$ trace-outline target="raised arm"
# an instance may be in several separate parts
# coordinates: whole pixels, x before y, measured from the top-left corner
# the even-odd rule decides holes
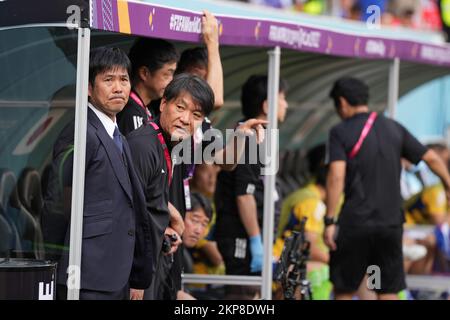
[[[223,91],[223,72],[219,49],[219,32],[217,19],[209,12],[205,10],[203,13],[202,22],[202,34],[204,42],[205,43],[208,55],[207,78],[206,80],[213,90],[215,98],[214,108],[216,109],[220,108],[224,104]]]

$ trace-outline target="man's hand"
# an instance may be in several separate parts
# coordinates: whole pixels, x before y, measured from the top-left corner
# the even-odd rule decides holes
[[[144,290],[136,289],[130,289],[130,300],[143,300],[144,292]]]
[[[178,235],[182,235],[184,231],[185,225],[184,227],[184,222],[183,218],[177,209],[169,202],[169,206],[168,204],[170,216],[170,221],[169,225]]]
[[[180,235],[173,229],[171,227],[167,227],[164,234],[166,235],[164,236],[171,236],[175,237],[176,235],[176,241],[171,241],[170,243],[171,247],[170,251],[165,254],[165,255],[169,255],[173,253],[177,250],[179,246],[182,242]]]
[[[219,40],[218,23],[216,18],[208,11],[204,10],[203,12],[202,21],[202,32],[203,40],[207,46],[212,44],[217,45],[219,44]]]
[[[257,138],[256,136],[257,142],[258,144],[264,141],[264,134],[265,130],[263,126],[264,124],[268,124],[268,121],[264,120],[254,119],[250,119],[242,123],[236,128],[236,132],[237,132],[244,135],[248,135],[253,136],[256,131]]]
[[[335,241],[336,225],[333,224],[326,227],[325,226],[323,237],[324,238],[324,242],[331,251],[335,251],[337,247]]]
[[[263,260],[263,246],[262,242],[261,235],[257,235],[249,238],[250,242],[251,261],[250,270],[252,272],[259,272],[262,270]]]

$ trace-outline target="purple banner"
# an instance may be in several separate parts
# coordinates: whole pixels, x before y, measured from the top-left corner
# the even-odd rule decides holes
[[[117,0],[101,0],[96,2],[94,5],[93,12],[93,19],[92,24],[96,26],[95,28],[102,30],[109,31],[119,31],[119,26],[117,6]]]
[[[361,35],[353,35],[303,26],[301,24],[285,23],[247,18],[237,18],[218,15],[220,38],[220,44],[227,45],[258,46],[269,47],[277,46],[302,51],[339,56],[354,57],[369,59],[391,59],[397,57],[404,60],[450,67],[450,45],[433,45],[410,41],[389,39],[378,37],[368,37]],[[94,18],[92,22],[92,27],[98,29],[166,39],[193,42],[201,42],[201,15],[187,11],[166,8],[146,3],[127,2],[124,6],[124,0],[118,10],[117,0],[94,0]]]

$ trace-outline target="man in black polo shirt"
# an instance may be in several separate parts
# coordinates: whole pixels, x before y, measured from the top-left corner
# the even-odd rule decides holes
[[[223,171],[219,173],[215,195],[215,202],[217,213],[215,236],[226,267],[226,273],[232,275],[255,275],[260,274],[262,267],[263,248],[261,235],[262,230],[264,195],[264,183],[262,173],[263,168],[258,151],[249,147],[251,143],[247,143],[245,150],[245,162],[239,163],[233,171]],[[266,120],[268,112],[267,91],[267,76],[253,75],[247,80],[242,89],[241,101],[243,114],[246,119],[253,118]],[[255,288],[234,286],[227,288],[227,297],[250,299],[256,294]],[[285,84],[281,80],[278,97],[278,121],[282,122],[285,118],[287,105],[285,98]],[[278,192],[275,196],[277,212],[279,208]],[[248,161],[253,157],[257,157],[256,161]]]
[[[162,39],[140,38],[132,45],[129,55],[132,65],[132,88],[128,102],[124,109],[117,115],[117,119],[119,128],[124,135],[140,127],[144,122],[148,122],[155,116],[149,106],[152,101],[161,99],[165,88],[172,79],[177,65],[178,54],[174,46],[170,43]]]
[[[350,78],[342,78],[335,83],[330,95],[334,102],[337,112],[343,121],[331,129],[329,136],[328,153],[329,170],[327,180],[327,209],[325,219],[324,241],[331,250],[330,263],[331,279],[333,283],[336,299],[351,299],[365,275],[368,272],[370,289],[374,289],[380,299],[397,299],[397,293],[405,288],[405,277],[403,269],[402,248],[402,227],[404,220],[400,192],[401,157],[405,158],[415,164],[422,160],[441,178],[448,195],[450,188],[450,177],[444,164],[434,151],[428,150],[421,144],[400,124],[375,113],[369,113],[368,103],[369,93],[367,85],[358,79]],[[345,200],[337,221],[339,233],[335,224],[335,216],[341,192],[345,192]]]

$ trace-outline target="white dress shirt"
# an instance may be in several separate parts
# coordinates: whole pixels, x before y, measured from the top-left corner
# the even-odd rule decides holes
[[[90,103],[88,103],[89,108],[94,112],[101,122],[106,130],[109,136],[113,139],[113,135],[114,131],[117,126],[116,122],[114,121],[105,114],[96,108]]]

